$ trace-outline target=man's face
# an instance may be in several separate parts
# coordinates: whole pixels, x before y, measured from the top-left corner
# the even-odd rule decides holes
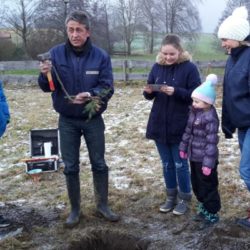
[[[71,20],[66,24],[67,35],[71,44],[75,47],[79,47],[83,46],[87,39],[90,35],[89,30],[86,29],[84,25],[72,20]]]

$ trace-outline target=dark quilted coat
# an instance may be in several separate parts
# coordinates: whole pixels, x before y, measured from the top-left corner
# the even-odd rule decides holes
[[[200,109],[196,109],[192,108],[189,117],[188,122],[179,147],[180,150],[188,153],[188,157],[191,161],[198,162],[202,162],[202,166],[207,166],[205,167],[214,168],[215,164],[218,159],[218,147],[217,147],[219,140],[218,134],[219,122],[218,116],[215,109],[212,105],[209,110],[205,111]]]

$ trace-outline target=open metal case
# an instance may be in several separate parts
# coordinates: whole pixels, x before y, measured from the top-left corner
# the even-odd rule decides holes
[[[44,172],[52,172],[57,171],[60,157],[60,143],[59,130],[57,129],[33,129],[35,130],[30,130],[30,154],[31,158],[25,160],[26,164],[26,172],[30,172],[28,171],[35,169],[40,169]],[[52,143],[51,144],[51,155],[45,157],[44,147],[44,143],[48,142]]]

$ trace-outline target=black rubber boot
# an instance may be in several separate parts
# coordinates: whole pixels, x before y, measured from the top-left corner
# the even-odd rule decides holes
[[[108,204],[108,173],[93,173],[94,189],[96,202],[98,215],[99,214],[103,216],[103,217],[109,221],[113,222],[117,222],[120,218],[120,216],[115,214],[109,207]]]
[[[80,221],[80,187],[79,174],[75,175],[66,175],[66,181],[68,193],[69,200],[71,205],[71,211],[65,223],[65,227],[71,228],[77,225]]]

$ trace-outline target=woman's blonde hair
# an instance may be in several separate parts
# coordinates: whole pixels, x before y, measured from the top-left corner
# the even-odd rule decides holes
[[[167,45],[171,45],[181,52],[185,51],[184,50],[181,44],[181,40],[179,36],[174,34],[169,34],[165,36],[162,41],[161,46],[161,47]]]

